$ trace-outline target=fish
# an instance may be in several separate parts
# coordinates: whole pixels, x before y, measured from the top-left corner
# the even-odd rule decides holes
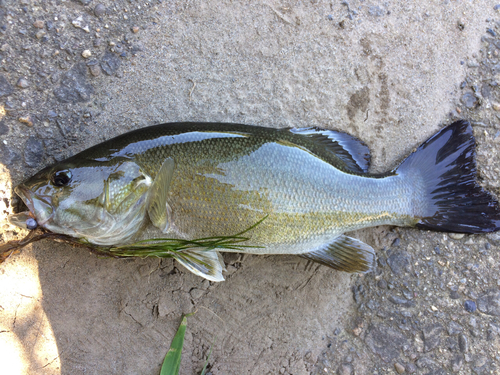
[[[92,247],[105,250],[121,256],[171,256],[190,271],[211,281],[222,281],[224,268],[221,251],[261,254],[294,254],[341,271],[367,273],[375,267],[375,251],[371,246],[344,233],[373,226],[390,225],[448,232],[471,233],[486,233],[500,230],[500,206],[497,198],[478,184],[475,156],[475,140],[470,122],[460,120],[443,128],[423,143],[394,169],[382,174],[369,173],[370,151],[363,142],[346,133],[313,127],[280,129],[249,125],[224,123],[167,123],[134,130],[99,144],[42,170],[16,187],[15,191],[24,202],[29,211],[11,215],[10,222],[21,227],[36,227],[73,238]]]

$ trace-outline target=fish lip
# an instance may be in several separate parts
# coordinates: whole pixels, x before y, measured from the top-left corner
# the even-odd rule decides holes
[[[32,196],[33,193],[28,189],[21,185],[17,186],[16,186],[14,190],[17,195],[21,198],[28,208],[30,212],[34,213],[34,208]]]
[[[31,213],[36,219],[38,225],[43,226],[52,218],[54,214],[54,210],[51,203],[51,198],[48,196],[41,196],[36,194],[29,189],[19,184],[14,190],[17,195],[21,198],[28,208]],[[50,207],[51,214],[42,220],[42,218],[37,213],[35,199],[44,205]]]

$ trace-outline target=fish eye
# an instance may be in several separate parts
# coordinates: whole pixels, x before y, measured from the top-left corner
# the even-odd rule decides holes
[[[68,170],[63,170],[54,173],[51,179],[52,182],[54,186],[61,187],[67,185],[71,180],[72,176],[71,172]]]

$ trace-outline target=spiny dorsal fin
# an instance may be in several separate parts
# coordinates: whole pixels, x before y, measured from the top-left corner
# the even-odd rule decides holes
[[[342,235],[334,239],[331,243],[325,244],[307,253],[300,256],[330,267],[334,269],[352,273],[361,272],[369,272],[374,268],[375,262],[375,254],[373,248],[359,240]]]
[[[362,173],[366,173],[368,170],[370,162],[370,152],[367,146],[360,140],[348,134],[331,130],[326,130],[312,127],[310,128],[294,128],[289,130],[293,133],[306,136],[311,139],[316,143],[323,146],[346,164],[347,168],[352,171]]]
[[[171,158],[167,158],[163,163],[156,177],[151,186],[150,190],[148,212],[150,219],[154,226],[165,232],[167,231],[170,223],[171,210],[167,201],[168,193],[174,170],[174,162]]]
[[[221,282],[225,280],[221,272],[225,269],[219,253],[214,250],[206,250],[203,249],[199,250],[185,250],[173,253],[173,256],[179,263],[195,274],[211,281]]]

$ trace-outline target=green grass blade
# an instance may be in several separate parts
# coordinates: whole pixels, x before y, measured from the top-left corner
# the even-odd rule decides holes
[[[165,357],[161,370],[160,375],[178,375],[180,367],[181,360],[181,356],[184,340],[185,333],[187,324],[187,316],[183,316],[181,323],[173,340],[172,341],[170,348]]]
[[[205,375],[206,371],[209,361],[212,351],[214,344],[215,346],[216,336],[214,340],[214,341],[211,346],[207,357],[205,362],[204,366],[200,375]]]
[[[158,257],[162,258],[175,257],[175,253],[181,252],[188,249],[196,249],[208,251],[217,250],[230,250],[243,251],[247,248],[258,248],[263,246],[259,246],[248,244],[241,244],[247,241],[251,241],[251,237],[244,236],[242,235],[252,230],[266,219],[267,215],[253,225],[243,231],[231,236],[222,236],[208,237],[191,240],[167,238],[155,238],[142,240],[132,244],[106,247],[101,247],[93,245],[81,240],[84,245],[99,252],[101,255],[109,255],[115,257]]]

